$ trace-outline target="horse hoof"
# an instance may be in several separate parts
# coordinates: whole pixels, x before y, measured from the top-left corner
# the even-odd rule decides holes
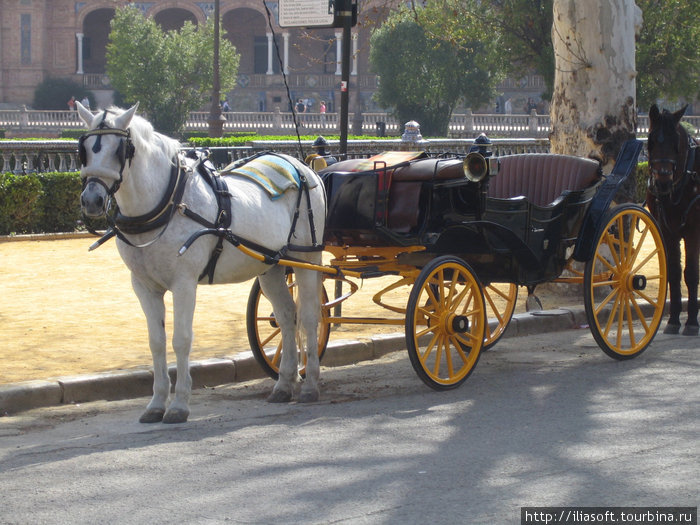
[[[162,421],[165,413],[165,409],[149,409],[141,415],[139,419],[139,423],[157,423]]]
[[[686,325],[683,330],[682,335],[687,336],[695,336],[699,335],[700,329],[699,331],[699,326]]]
[[[183,423],[187,421],[189,414],[189,410],[185,409],[169,409],[165,414],[162,420],[163,423],[168,424]]]
[[[274,390],[267,399],[267,403],[286,403],[291,401],[292,397],[291,393],[281,390]]]
[[[665,334],[678,334],[680,329],[680,324],[674,324],[668,323],[664,329],[663,332]]]
[[[315,402],[319,400],[320,396],[319,392],[316,390],[310,390],[308,391],[302,391],[299,396],[298,401],[301,403],[308,403]]]

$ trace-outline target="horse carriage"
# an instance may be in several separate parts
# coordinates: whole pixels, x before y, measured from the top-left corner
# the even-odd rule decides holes
[[[319,358],[323,355],[332,326],[345,323],[405,325],[407,354],[419,378],[436,390],[452,389],[465,381],[477,363],[481,352],[493,346],[504,333],[515,309],[519,285],[532,291],[538,284],[555,281],[582,284],[585,308],[591,332],[604,352],[615,359],[630,359],[646,349],[658,329],[666,298],[666,262],[663,241],[653,217],[638,204],[609,207],[617,189],[635,168],[642,142],[631,141],[624,145],[612,173],[605,178],[595,160],[562,155],[524,154],[494,158],[483,143],[467,156],[429,156],[422,152],[387,152],[370,158],[341,161],[319,170],[329,199],[323,249],[330,255],[329,268],[323,268],[324,282],[343,282],[348,292],[331,298],[323,287],[323,313],[319,329]],[[255,357],[270,376],[275,377],[282,344],[274,318],[256,282],[251,291],[247,312],[248,337]],[[383,318],[346,317],[333,312],[358,289],[358,280],[395,275],[395,280],[376,294],[372,301],[394,314]],[[406,304],[391,304],[384,296],[400,287],[410,287]],[[574,260],[584,264],[582,270],[575,269]],[[288,281],[293,294],[294,282],[291,274]]]
[[[78,142],[84,185],[80,203],[86,218],[106,216],[111,228],[93,247],[116,235],[120,254],[131,271],[133,287],[146,316],[154,368],[154,394],[139,421],[176,423],[188,420],[191,388],[189,361],[197,284],[242,282],[256,277],[247,306],[248,335],[255,357],[276,381],[269,402],[318,400],[320,363],[334,323],[404,325],[409,358],[420,379],[437,391],[459,386],[473,370],[483,350],[494,345],[504,333],[515,309],[518,285],[532,289],[539,284],[559,280],[581,283],[591,332],[603,351],[615,359],[630,359],[645,350],[656,334],[664,308],[667,286],[665,248],[655,220],[638,205],[609,206],[620,184],[634,169],[642,143],[634,140],[624,145],[611,175],[603,176],[596,161],[568,156],[533,154],[491,157],[485,147],[466,156],[431,156],[421,152],[384,153],[368,159],[345,160],[316,171],[293,157],[268,152],[233,164],[219,174],[202,154],[181,155],[178,142],[159,134],[136,111],[114,108],[95,114],[78,104],[78,112],[90,129]],[[332,312],[358,289],[358,281],[387,276],[396,279],[375,295],[373,301],[391,314],[385,318],[347,318]],[[172,346],[178,359],[173,400],[168,404],[171,385],[167,367],[164,292],[172,291],[174,313]],[[324,285],[333,280],[348,291],[329,298]],[[392,302],[386,298],[404,286],[410,288],[407,301]],[[570,264],[575,260],[585,264],[582,272]],[[306,352],[297,352],[297,339],[305,344]]]

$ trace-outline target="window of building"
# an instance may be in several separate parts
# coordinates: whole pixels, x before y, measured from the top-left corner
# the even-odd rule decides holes
[[[20,48],[21,65],[31,65],[31,14],[21,14],[20,21],[21,49]]]
[[[263,74],[267,73],[268,67],[268,40],[266,36],[262,37],[256,35],[254,42],[254,74]],[[272,56],[273,73],[280,73],[281,69],[275,48],[273,46]],[[282,53],[281,45],[278,41],[278,46],[280,46],[280,53]]]
[[[82,47],[82,54],[83,60],[89,60],[91,57],[91,42],[92,44],[90,37],[83,36]]]
[[[334,36],[327,36],[324,38],[323,65],[323,72],[327,74],[334,74],[337,68],[336,41]]]

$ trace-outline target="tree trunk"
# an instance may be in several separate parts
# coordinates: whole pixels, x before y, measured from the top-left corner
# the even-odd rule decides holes
[[[636,120],[635,84],[636,80],[635,57],[635,35],[641,26],[642,14],[634,0],[554,0],[552,38],[555,56],[555,77],[551,116],[552,131],[550,137],[552,152],[595,158],[602,162],[604,172],[609,172],[623,142],[635,136]]]

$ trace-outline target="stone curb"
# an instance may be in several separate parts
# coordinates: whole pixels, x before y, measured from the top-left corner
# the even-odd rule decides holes
[[[34,241],[53,240],[59,240],[83,238],[97,238],[96,236],[87,232],[59,232],[55,233],[43,233],[31,234],[9,235],[0,235],[0,243],[5,242]]]
[[[0,385],[0,416],[36,408],[101,400],[117,400],[151,396],[153,375],[151,370],[144,368],[58,378],[54,380],[38,380],[4,385]],[[194,388],[203,388],[267,377],[250,351],[230,357],[191,362],[190,367]],[[405,349],[405,337],[403,333],[379,335],[366,340],[339,340],[329,342],[322,361],[323,366],[337,367],[378,358],[390,352]],[[579,327],[587,323],[585,312],[582,308],[566,308],[514,315],[503,337],[519,337],[538,333],[559,331]],[[169,372],[173,381],[176,376],[175,367],[170,367]]]

